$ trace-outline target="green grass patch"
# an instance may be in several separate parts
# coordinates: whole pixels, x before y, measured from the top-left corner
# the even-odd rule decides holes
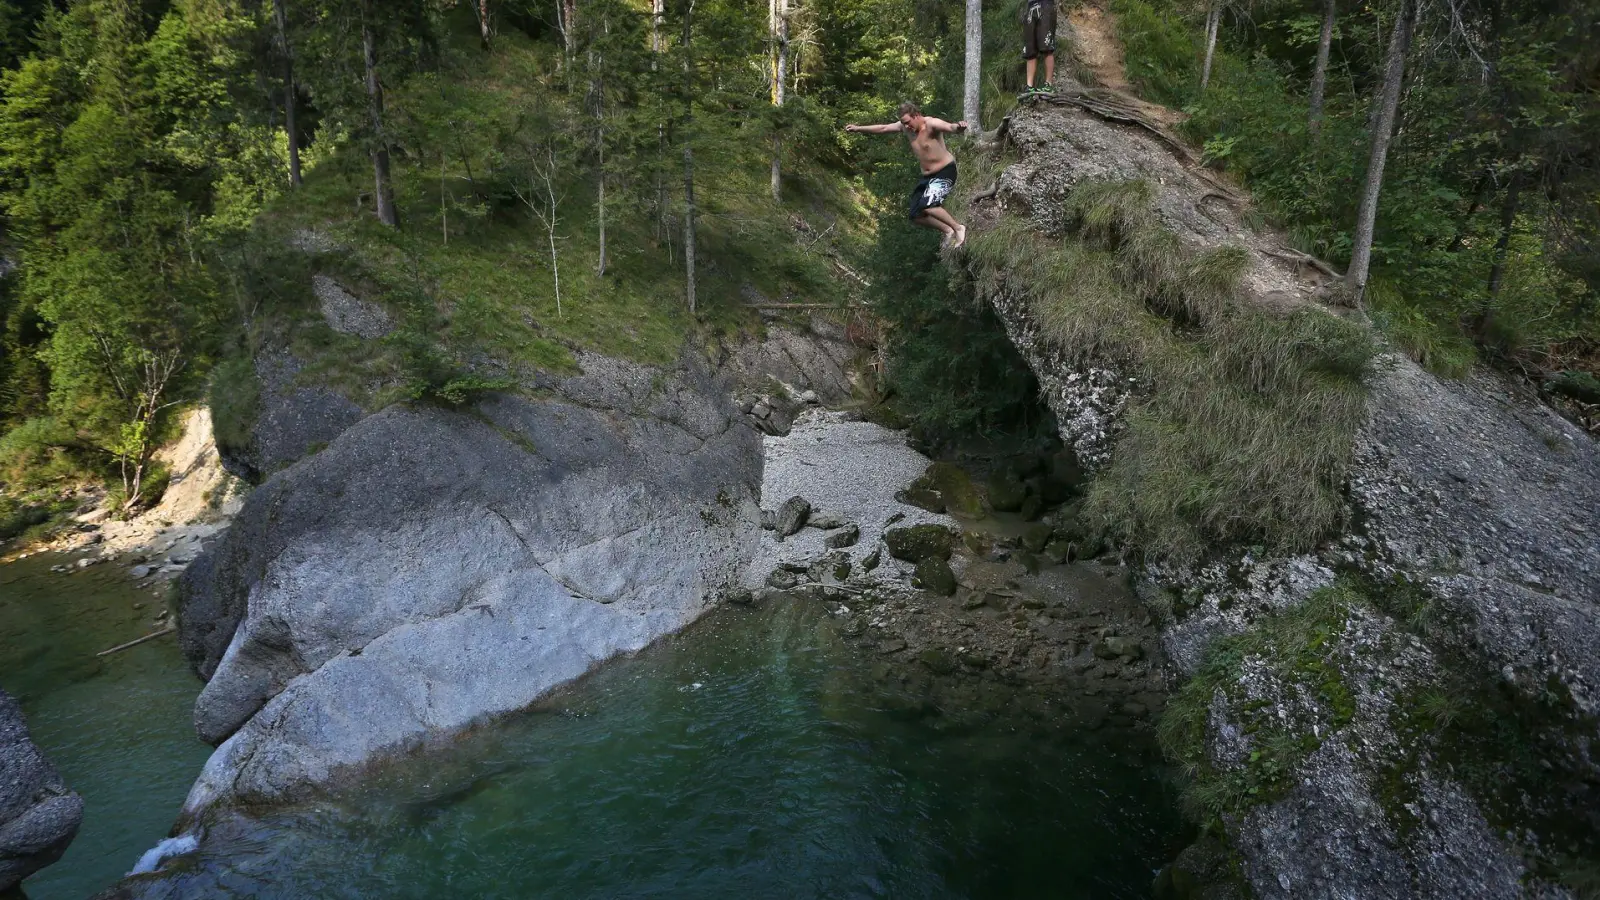
[[[1242,247],[1223,246],[1199,255],[1187,254],[1154,218],[1149,185],[1138,183],[1081,185],[1067,200],[1068,226],[1064,239],[1042,238],[1020,219],[1008,218],[971,242],[978,280],[994,290],[1023,291],[1043,329],[1070,355],[1087,364],[1110,365],[1140,385],[1112,461],[1091,486],[1085,512],[1114,536],[1161,557],[1188,559],[1219,543],[1259,544],[1290,552],[1308,549],[1340,524],[1346,514],[1340,488],[1365,411],[1366,389],[1361,382],[1379,348],[1365,328],[1313,308],[1281,316],[1236,299],[1236,285],[1248,260]]]
[[[264,212],[234,268],[247,303],[260,308],[249,343],[286,342],[303,362],[302,381],[332,386],[368,407],[435,391],[468,378],[527,380],[536,373],[575,373],[577,352],[590,351],[652,365],[670,364],[688,347],[708,347],[759,327],[750,299],[844,305],[852,289],[835,272],[828,252],[857,253],[874,227],[857,188],[837,172],[799,158],[788,163],[784,204],[772,203],[767,188],[769,142],[716,134],[710,126],[696,145],[698,312],[686,310],[681,218],[682,169],[678,144],[633,148],[644,163],[607,175],[607,267],[599,273],[598,177],[581,138],[590,128],[582,87],[568,90],[557,49],[507,29],[487,55],[465,37],[445,49],[440,70],[415,76],[390,93],[388,115],[396,145],[394,179],[401,227],[385,228],[371,215],[371,166],[361,147],[334,143],[319,148],[302,189],[286,194]],[[362,297],[386,306],[398,327],[395,336],[374,342],[337,334],[320,322],[308,280],[321,272]],[[524,200],[538,200],[534,164],[551,140],[557,140],[555,263],[551,256],[551,235]],[[325,250],[295,249],[314,231]]]

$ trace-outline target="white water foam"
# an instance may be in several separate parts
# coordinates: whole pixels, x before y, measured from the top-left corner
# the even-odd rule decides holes
[[[165,839],[143,854],[128,875],[135,875],[153,872],[165,861],[170,858],[194,852],[198,847],[198,839],[195,834],[191,833]]]

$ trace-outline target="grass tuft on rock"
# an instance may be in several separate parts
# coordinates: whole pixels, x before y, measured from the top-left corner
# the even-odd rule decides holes
[[[1234,244],[1190,254],[1155,217],[1148,183],[1082,184],[1066,200],[1066,235],[1050,239],[1013,216],[970,241],[979,283],[992,291],[1022,292],[1040,326],[1070,357],[1086,365],[1106,365],[1136,380],[1137,390],[1111,464],[1093,483],[1086,509],[1110,534],[1162,558],[1193,559],[1209,546],[1231,543],[1259,544],[1290,553],[1307,549],[1342,523],[1346,508],[1338,493],[1366,407],[1363,380],[1380,348],[1365,328],[1314,308],[1282,315],[1238,299],[1238,283],[1249,262],[1247,250]]]
[[[1322,742],[1313,728],[1284,724],[1266,713],[1266,704],[1244,703],[1247,721],[1243,723],[1252,751],[1240,766],[1218,767],[1208,753],[1207,735],[1212,707],[1218,695],[1236,696],[1246,665],[1271,669],[1280,683],[1300,685],[1330,716],[1324,736],[1354,718],[1356,701],[1337,664],[1330,659],[1330,650],[1343,632],[1352,608],[1364,601],[1353,585],[1344,582],[1313,592],[1295,609],[1267,619],[1248,633],[1213,642],[1200,671],[1171,698],[1158,725],[1158,738],[1167,757],[1179,766],[1188,780],[1181,801],[1187,815],[1203,824],[1258,804],[1271,801],[1288,789],[1296,766]]]

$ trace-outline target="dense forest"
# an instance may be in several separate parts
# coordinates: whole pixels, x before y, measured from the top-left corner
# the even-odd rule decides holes
[[[888,121],[902,98],[954,120],[968,95],[991,130],[1022,86],[1017,0],[984,3],[981,66],[967,66],[968,3],[906,0],[399,0],[5,0],[0,3],[0,191],[8,271],[0,285],[0,528],[32,522],[64,484],[100,480],[131,510],[161,490],[150,455],[173,431],[175,410],[210,396],[221,440],[249,414],[251,349],[304,301],[308,271],[286,248],[326,233],[352,251],[317,263],[381,294],[403,325],[375,351],[322,347],[352,383],[390,385],[370,402],[459,398],[503,381],[475,361],[486,353],[534,369],[567,369],[577,347],[666,362],[691,335],[705,341],[752,325],[748,295],[829,304],[867,318],[889,353],[886,384],[904,414],[929,430],[977,431],[1031,424],[1033,382],[930,234],[915,232],[898,213],[913,165],[897,142],[843,134],[844,122]],[[1508,368],[1556,394],[1595,403],[1600,388],[1600,10],[1594,0],[1210,0],[1108,0],[1137,90],[1189,115],[1183,126],[1213,166],[1251,187],[1263,222],[1287,229],[1297,247],[1350,271],[1350,289],[1392,341],[1438,374],[1459,378],[1479,361]]]

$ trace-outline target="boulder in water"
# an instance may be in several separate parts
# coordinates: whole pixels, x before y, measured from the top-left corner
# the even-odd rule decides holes
[[[47,761],[29,736],[19,704],[7,693],[0,691],[0,895],[10,891],[25,878],[58,860],[73,840],[82,820],[83,802],[80,796],[68,789],[55,767]]]

